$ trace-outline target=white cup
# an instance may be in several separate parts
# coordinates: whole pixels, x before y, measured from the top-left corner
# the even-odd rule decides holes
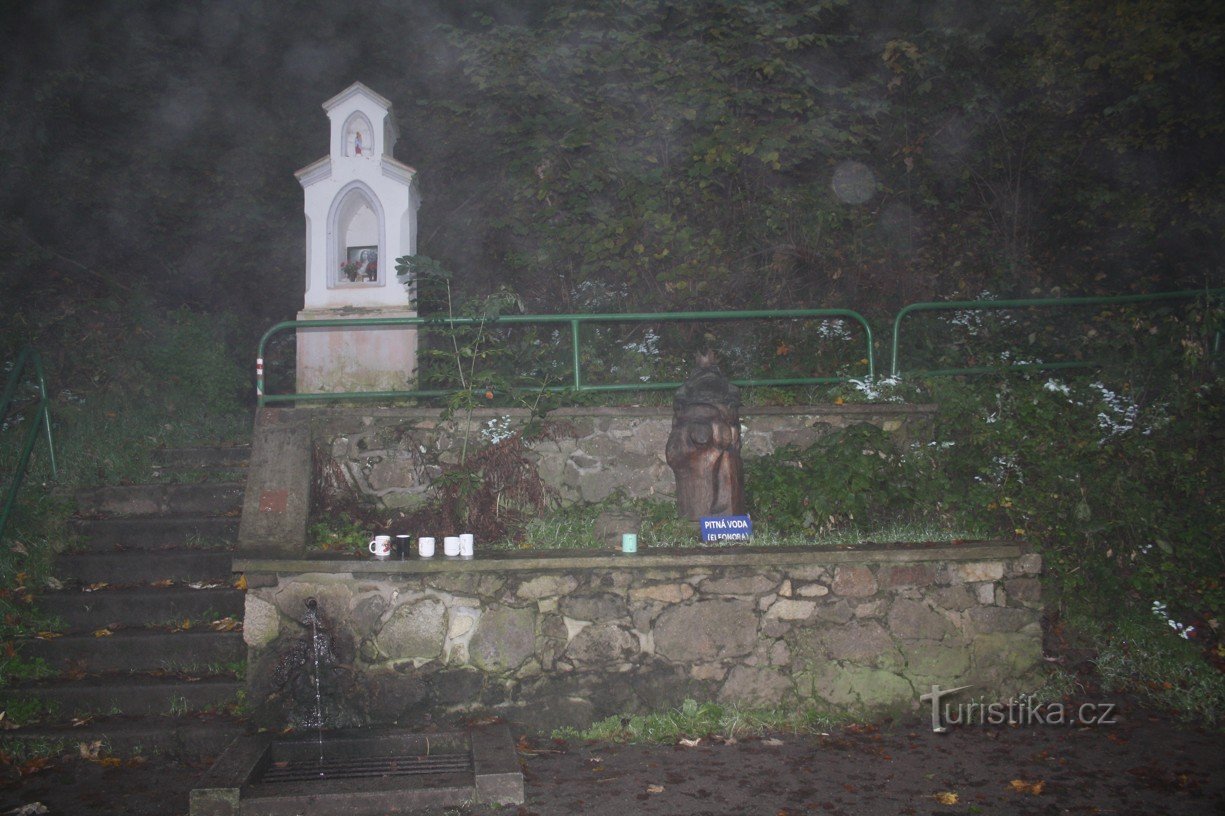
[[[474,534],[466,533],[459,536],[459,553],[462,558],[472,558],[474,555]]]
[[[446,536],[444,539],[444,555],[448,557],[457,557],[460,553],[460,540],[458,536]]]
[[[382,558],[388,557],[391,552],[391,536],[387,535],[379,535],[369,542],[368,546],[369,550],[375,557]]]
[[[418,553],[421,558],[430,558],[434,556],[435,552],[435,539],[432,537],[420,537],[418,540]]]

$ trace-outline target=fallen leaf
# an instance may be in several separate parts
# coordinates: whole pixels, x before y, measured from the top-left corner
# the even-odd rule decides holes
[[[91,760],[104,767],[118,767],[122,764],[122,760],[117,757],[106,757],[95,760]]]
[[[234,587],[239,590],[244,591],[248,588],[247,580],[245,574],[239,576],[237,580],[234,583]]]
[[[93,715],[85,716],[72,719],[71,724],[72,727],[81,727],[90,724],[93,719]]]
[[[95,740],[91,742],[82,742],[78,744],[79,753],[81,758],[89,760],[97,759],[99,755],[102,745],[102,740]]]
[[[680,745],[687,747],[695,747],[701,743],[701,738],[691,739],[682,738],[679,742]]]
[[[1038,795],[1043,792],[1045,785],[1045,781],[1030,782],[1020,779],[1015,779],[1010,781],[1009,785],[1015,792],[1022,793],[1027,793],[1033,795]]]
[[[36,636],[37,639],[48,640],[58,638],[64,635],[61,633],[49,631],[39,631]]]
[[[224,584],[220,582],[211,582],[200,581],[194,582],[188,584],[189,587],[195,589],[209,589],[222,587]]]
[[[216,631],[233,631],[241,628],[242,622],[228,616],[210,624],[210,628]]]
[[[96,582],[83,587],[82,592],[94,592],[105,588],[109,586],[108,582]]]
[[[768,746],[775,747],[784,745],[784,742],[782,740],[775,738],[768,738],[761,740],[761,744]]]
[[[953,805],[958,804],[959,800],[958,794],[946,791],[934,794],[933,797],[938,803],[945,805]]]
[[[651,784],[653,785],[648,785],[646,789],[647,793],[654,794],[662,793],[664,790],[664,786],[656,784]]]
[[[93,636],[96,638],[108,637],[113,635],[114,633],[111,629],[107,628],[101,628],[93,631]]]
[[[151,583],[150,586],[156,588],[167,588],[173,586],[174,582],[172,579],[164,579]]]

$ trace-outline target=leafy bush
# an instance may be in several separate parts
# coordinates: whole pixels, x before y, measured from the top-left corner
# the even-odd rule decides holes
[[[801,533],[817,534],[848,528],[867,530],[901,521],[935,520],[943,507],[939,497],[947,486],[935,461],[924,447],[902,452],[888,433],[876,426],[864,423],[827,435],[804,451],[789,446],[747,463],[745,480],[749,509],[760,529],[785,535]]]

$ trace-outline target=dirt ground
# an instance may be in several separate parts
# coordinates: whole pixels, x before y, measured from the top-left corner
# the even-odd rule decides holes
[[[626,816],[630,814],[764,814],[774,816],[820,814],[1225,814],[1225,732],[1218,728],[1196,728],[1130,705],[1121,705],[1111,725],[965,725],[937,735],[926,721],[845,727],[827,735],[796,736],[784,734],[729,743],[707,737],[694,746],[654,746],[520,741],[528,801],[523,806],[470,807],[449,811],[467,816]],[[7,766],[0,794],[0,813],[174,815],[187,813],[188,793],[205,766],[151,760],[135,765],[57,759],[41,770],[19,777],[17,768]]]

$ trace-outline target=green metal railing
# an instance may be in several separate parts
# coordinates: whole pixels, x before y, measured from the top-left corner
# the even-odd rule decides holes
[[[681,312],[614,314],[506,315],[493,318],[424,318],[420,317],[337,319],[280,322],[271,327],[260,339],[256,364],[256,395],[259,406],[275,402],[433,397],[451,395],[457,389],[319,393],[267,394],[265,389],[264,362],[266,345],[271,337],[288,329],[345,328],[376,326],[452,327],[483,325],[487,326],[564,324],[569,326],[571,334],[570,352],[573,369],[572,382],[564,386],[552,386],[543,390],[558,392],[636,391],[679,387],[680,382],[667,382],[620,384],[590,384],[584,381],[581,362],[581,329],[583,325],[601,323],[653,323],[710,320],[714,321],[837,318],[858,322],[864,330],[867,377],[875,374],[872,331],[866,319],[855,311],[844,309],[793,309],[789,310]],[[739,386],[805,385],[847,381],[852,378],[840,376],[742,379],[732,381]]]
[[[52,476],[56,478],[57,472],[49,409],[50,403],[40,357],[32,347],[26,347],[19,353],[7,381],[0,404],[0,419],[7,417],[21,384],[25,379],[28,367],[31,371],[38,393],[38,402],[34,409],[34,418],[30,425],[25,438],[0,517],[0,537],[1,541],[26,472],[32,452],[37,441],[40,429],[45,431]]]
[[[581,360],[581,328],[584,324],[716,320],[761,320],[835,318],[855,321],[864,329],[867,377],[876,376],[872,329],[866,319],[856,311],[844,309],[796,309],[788,310],[689,312],[579,315],[507,315],[494,318],[377,318],[286,321],[273,325],[260,340],[256,368],[256,395],[260,406],[275,402],[434,397],[451,395],[458,389],[406,390],[359,392],[267,394],[265,390],[264,361],[267,343],[275,334],[292,329],[327,328],[354,328],[372,326],[452,327],[484,325],[495,326],[523,324],[567,324],[571,334],[570,352],[573,371],[571,384],[543,389],[550,391],[636,391],[677,388],[680,382],[613,384],[591,384],[584,381]],[[892,324],[890,377],[901,376],[899,344],[904,319],[917,312],[944,311],[979,311],[1104,306],[1225,297],[1225,288],[1130,295],[1057,298],[924,302],[907,305],[897,313]],[[1051,370],[1094,367],[1100,364],[1089,359],[1045,362],[1025,362],[910,371],[909,375],[936,376],[994,373],[1009,370]],[[819,384],[851,381],[851,376],[738,379],[732,381],[741,386],[778,386]],[[1215,356],[1222,352],[1221,330],[1216,330],[1212,351]]]
[[[901,375],[899,360],[899,343],[902,322],[908,315],[923,311],[963,311],[1085,306],[1142,303],[1217,297],[1225,296],[1225,288],[1130,295],[1006,300],[992,300],[927,302],[911,304],[899,311],[893,322],[890,375],[895,378]],[[939,376],[988,373],[1014,369],[1050,370],[1091,367],[1099,364],[1093,361],[1076,360],[1072,361],[1013,363],[1006,365],[979,366],[913,371],[912,375]],[[1214,342],[1214,352],[1220,352],[1221,333],[1218,329]]]

